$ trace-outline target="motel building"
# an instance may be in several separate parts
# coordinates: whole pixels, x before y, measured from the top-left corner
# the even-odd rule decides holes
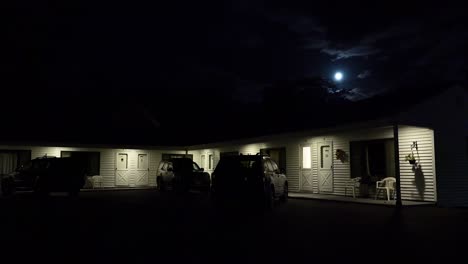
[[[222,156],[231,155],[255,155],[260,152],[271,156],[286,173],[289,185],[290,196],[301,196],[313,198],[387,204],[396,204],[394,193],[400,190],[403,205],[432,203],[445,207],[468,206],[468,131],[467,90],[460,86],[454,86],[427,97],[396,112],[376,119],[338,124],[333,126],[226,142],[217,142],[208,144],[191,146],[118,146],[50,144],[37,144],[19,145],[7,141],[0,143],[0,174],[7,174],[31,159],[47,156],[66,157],[78,156],[87,160],[89,177],[85,188],[103,189],[118,188],[155,188],[159,163],[166,158],[189,156],[201,167],[211,174]],[[376,189],[378,183],[391,187],[389,198],[386,189]],[[410,154],[415,158],[410,161],[405,158]]]

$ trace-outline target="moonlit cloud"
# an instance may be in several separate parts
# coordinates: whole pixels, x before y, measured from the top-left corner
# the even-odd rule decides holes
[[[357,78],[362,79],[364,79],[370,76],[371,75],[371,71],[369,70],[365,70],[365,71],[359,74],[358,74]]]
[[[371,46],[357,46],[347,49],[341,49],[325,48],[321,50],[321,52],[329,55],[334,57],[332,60],[334,61],[344,59],[348,59],[354,57],[365,57],[376,54],[380,52],[380,50]]]
[[[330,42],[324,39],[316,38],[306,38],[305,41],[304,49],[308,50],[310,49],[314,50],[315,49],[323,49],[329,46]]]

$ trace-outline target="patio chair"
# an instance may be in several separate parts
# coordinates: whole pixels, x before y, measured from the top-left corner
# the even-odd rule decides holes
[[[357,197],[356,196],[355,193],[355,189],[359,187],[360,183],[361,177],[355,177],[357,178],[352,178],[347,181],[345,188],[345,196],[347,196],[347,189],[350,188],[352,189],[353,198]]]
[[[103,177],[98,175],[94,175],[96,176],[92,176],[92,183],[93,189],[96,188],[102,188],[103,181]]]
[[[397,178],[391,177],[387,177],[378,182],[377,180],[376,184],[376,188],[375,199],[377,199],[379,194],[381,190],[386,190],[387,200],[390,201],[390,195],[391,193],[393,197],[395,193],[396,179]]]

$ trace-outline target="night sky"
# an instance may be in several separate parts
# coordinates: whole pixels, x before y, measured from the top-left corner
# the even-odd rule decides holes
[[[265,105],[281,103],[281,95],[297,88],[291,88],[291,83],[307,80],[322,80],[329,83],[326,94],[320,91],[304,92],[311,109],[317,109],[333,95],[335,103],[347,106],[390,92],[453,83],[467,83],[468,19],[463,6],[432,4],[428,1],[400,4],[393,1],[375,1],[370,3],[349,1],[238,1],[173,1],[169,4],[132,1],[58,1],[45,4],[40,1],[17,1],[2,6],[2,48],[0,60],[3,126],[3,140],[38,140],[100,143],[185,144],[200,143],[243,135],[233,131],[240,124],[246,124],[259,134],[268,132],[291,117],[302,114],[286,108],[275,114],[268,124],[259,125],[257,114],[270,113]],[[337,70],[343,73],[344,79],[337,82],[332,78]],[[266,99],[270,87],[275,87],[277,97]],[[307,89],[324,89],[310,84]]]

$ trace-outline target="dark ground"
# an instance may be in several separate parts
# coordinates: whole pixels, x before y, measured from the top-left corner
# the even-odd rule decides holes
[[[468,225],[468,211],[463,209],[452,209],[429,207],[405,207],[401,214],[395,214],[393,208],[380,206],[319,201],[290,199],[288,203],[277,206],[273,212],[254,212],[242,210],[219,211],[214,209],[206,196],[192,193],[186,197],[176,197],[172,194],[149,191],[138,191],[82,192],[76,199],[63,196],[54,196],[41,200],[28,193],[0,199],[1,216],[0,251],[0,263],[22,262],[30,260],[43,260],[64,263],[91,262],[112,263],[137,263],[141,262],[166,263],[317,263],[333,262],[370,263],[406,263],[408,259],[417,263],[424,261],[449,263],[456,261],[462,263],[466,262]]]

